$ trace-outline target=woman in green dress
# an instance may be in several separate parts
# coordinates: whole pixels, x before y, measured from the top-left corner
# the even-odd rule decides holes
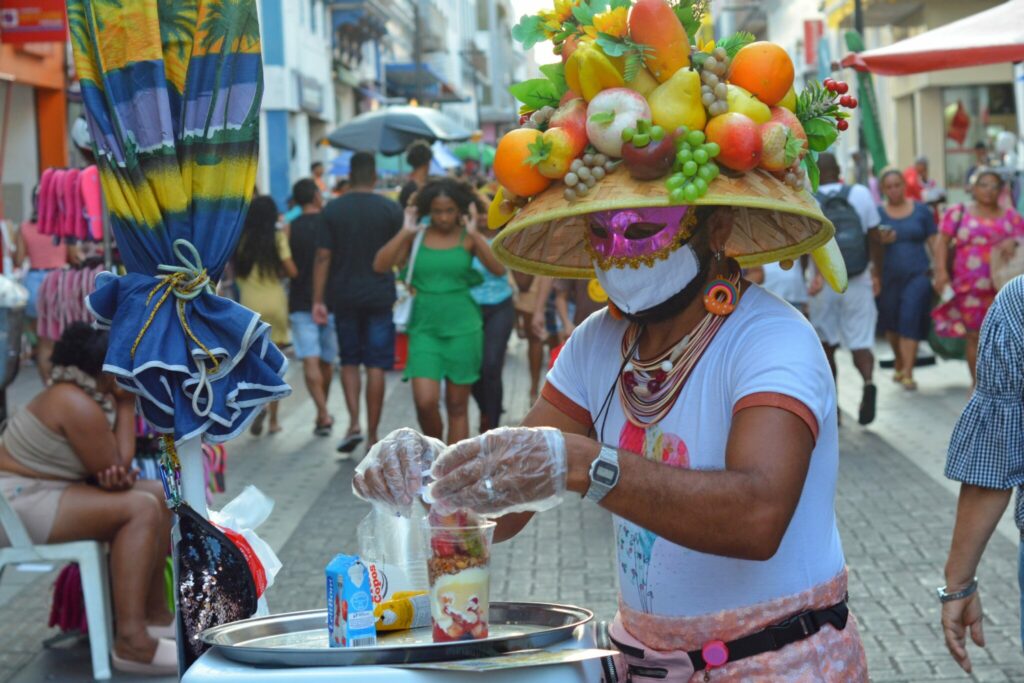
[[[440,409],[441,383],[446,380],[445,405],[448,421],[447,442],[454,443],[469,436],[468,404],[472,387],[479,377],[483,350],[483,327],[480,309],[469,290],[482,282],[482,275],[472,267],[474,255],[492,274],[501,275],[506,270],[493,254],[486,240],[476,229],[475,193],[470,187],[451,178],[444,178],[427,183],[410,202],[405,211],[403,229],[378,252],[374,264],[376,272],[387,272],[395,266],[407,266],[419,231],[425,231],[413,257],[411,286],[415,297],[408,329],[409,345],[405,378],[411,380],[420,429],[426,435],[445,440],[445,431]]]

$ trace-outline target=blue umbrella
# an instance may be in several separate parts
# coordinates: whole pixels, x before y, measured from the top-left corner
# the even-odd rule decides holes
[[[435,142],[432,146],[433,158],[431,162],[429,173],[433,175],[445,175],[448,170],[459,166],[463,163],[456,157],[440,142]],[[379,153],[375,156],[376,162],[376,170],[379,176],[385,177],[404,174],[410,170],[400,154],[389,156]],[[334,176],[345,177],[350,176],[350,163],[354,152],[345,150],[341,152],[333,161],[329,172]]]
[[[389,155],[400,154],[415,140],[438,141],[460,141],[470,138],[470,132],[453,123],[437,110],[425,107],[397,106],[358,115],[340,126],[326,137],[334,147],[356,151],[378,152]]]

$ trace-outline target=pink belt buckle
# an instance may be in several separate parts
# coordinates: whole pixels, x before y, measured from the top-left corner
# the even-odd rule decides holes
[[[712,640],[704,644],[701,650],[702,655],[707,670],[722,667],[729,661],[729,651],[725,642],[721,640]]]

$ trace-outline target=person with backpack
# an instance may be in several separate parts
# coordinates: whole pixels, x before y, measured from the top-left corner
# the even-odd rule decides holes
[[[823,277],[816,273],[810,285],[809,317],[821,340],[834,377],[838,375],[834,352],[841,344],[852,352],[854,364],[863,379],[862,399],[859,407],[858,422],[862,425],[870,424],[875,418],[877,390],[873,382],[874,357],[873,350],[878,315],[875,300],[881,290],[882,245],[878,237],[878,229],[881,219],[869,189],[861,184],[843,185],[839,175],[839,166],[834,155],[826,152],[819,155],[820,186],[816,197],[825,215],[835,227],[835,237],[845,262],[849,280],[847,291],[841,295],[823,286]]]

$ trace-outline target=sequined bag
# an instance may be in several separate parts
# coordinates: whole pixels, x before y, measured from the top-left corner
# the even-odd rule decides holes
[[[251,617],[256,613],[258,596],[257,577],[246,554],[226,533],[199,515],[187,504],[182,503],[173,510],[179,515],[180,539],[177,544],[175,557],[178,565],[178,617],[184,642],[182,649],[184,660],[182,670],[188,669],[209,647],[199,640],[199,634],[208,628]]]

